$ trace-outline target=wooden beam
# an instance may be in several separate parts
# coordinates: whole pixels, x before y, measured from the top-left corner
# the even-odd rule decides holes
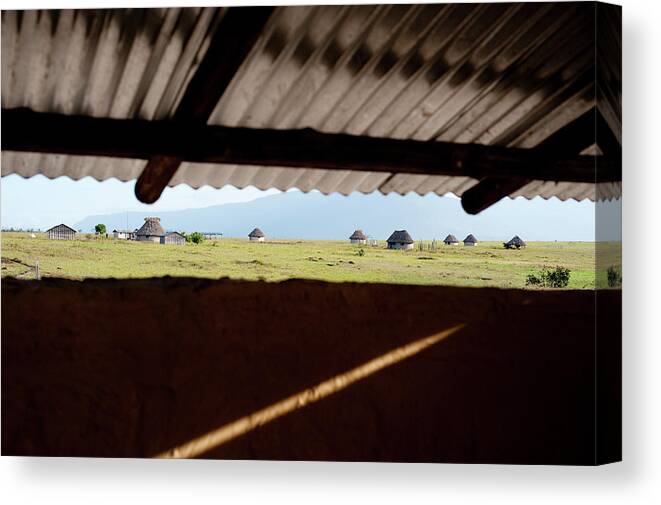
[[[603,152],[611,159],[617,158],[619,153],[621,165],[621,148],[604,119],[597,109],[593,108],[548,137],[538,146],[533,149],[542,156],[561,157],[570,157],[579,153],[599,141],[599,145]],[[532,178],[526,179],[486,177],[463,193],[461,201],[465,211],[470,214],[477,214],[507,196],[517,191],[531,182]],[[595,172],[595,178],[583,182],[594,182],[601,177]],[[595,168],[596,172],[601,172],[603,166],[599,163],[599,169]]]
[[[275,7],[229,7],[216,29],[207,51],[186,89],[174,115],[175,120],[205,124],[215,107],[262,32]],[[146,204],[155,202],[174,175],[182,160],[178,157],[156,156],[149,161],[136,183],[135,192],[138,199]]]
[[[162,121],[125,120],[38,113],[23,109],[2,109],[3,130],[2,149],[6,150],[146,159],[165,165],[172,159],[179,161],[324,169],[453,176],[465,176],[481,179],[489,177],[579,182],[621,181],[621,160],[598,156],[579,156],[561,157],[543,150],[428,141],[404,140],[322,133],[310,129],[294,130],[279,130],[224,127],[170,120]],[[594,170],[598,159],[599,171]]]

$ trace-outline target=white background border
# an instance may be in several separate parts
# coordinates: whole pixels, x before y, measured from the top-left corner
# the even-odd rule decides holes
[[[304,503],[368,502],[392,503],[449,500],[453,503],[525,504],[592,503],[661,503],[660,412],[661,329],[659,324],[661,279],[659,274],[661,177],[661,104],[661,9],[657,1],[623,0],[624,86],[624,180],[623,221],[624,259],[624,463],[594,468],[475,465],[431,465],[208,461],[170,461],[60,458],[0,458],[0,492],[6,503],[133,503],[173,503],[230,500],[245,503]],[[217,5],[229,2],[153,0],[88,2],[68,0],[32,1],[0,1],[1,9],[34,8]],[[302,4],[314,2],[261,2],[237,1],[233,4]]]

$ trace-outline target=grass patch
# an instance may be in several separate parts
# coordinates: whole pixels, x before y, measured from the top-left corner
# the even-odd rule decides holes
[[[43,234],[35,238],[19,233],[2,233],[2,276],[30,278],[25,265],[33,265],[39,260],[42,277],[87,278],[139,278],[165,276],[179,276],[213,278],[229,277],[238,279],[278,281],[293,278],[314,279],[335,282],[343,281],[515,288],[524,288],[528,274],[549,265],[558,265],[572,270],[567,289],[594,289],[596,276],[598,287],[608,287],[607,267],[621,264],[619,251],[612,250],[605,265],[595,273],[595,243],[533,242],[521,250],[505,250],[500,242],[483,242],[477,247],[439,246],[436,251],[412,251],[387,250],[384,245],[377,247],[350,244],[343,241],[327,241],[277,240],[256,244],[243,239],[225,239],[185,245],[165,245],[109,239],[90,239],[84,236],[72,241],[48,240]],[[363,248],[364,255],[357,254]]]

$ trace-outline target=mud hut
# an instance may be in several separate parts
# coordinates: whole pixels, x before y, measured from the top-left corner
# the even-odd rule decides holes
[[[353,233],[349,238],[351,244],[366,244],[367,242],[367,237],[361,229],[356,229]]]
[[[474,235],[470,234],[463,240],[464,246],[476,246],[478,243],[478,241]]]
[[[455,236],[451,234],[449,234],[443,241],[445,245],[457,245],[460,243],[459,242]]]
[[[145,222],[142,226],[136,233],[136,239],[139,241],[145,241],[157,243],[161,243],[161,238],[166,234],[160,223],[160,218],[156,217],[145,217]]]
[[[513,249],[514,248],[518,249],[522,247],[526,247],[526,243],[517,235],[515,235],[510,241],[506,242],[503,244],[505,248],[509,249]]]
[[[387,240],[387,249],[400,249],[409,250],[414,248],[414,242],[409,233],[405,230],[395,230]]]
[[[266,237],[262,230],[258,228],[254,228],[250,233],[249,236],[249,240],[252,241],[260,242],[264,242]]]

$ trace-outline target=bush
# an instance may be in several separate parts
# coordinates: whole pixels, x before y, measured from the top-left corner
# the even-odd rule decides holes
[[[538,274],[529,274],[526,279],[526,285],[529,286],[543,287],[560,288],[566,287],[568,285],[570,276],[570,270],[564,267],[556,266],[555,269],[551,269],[545,266]]]
[[[204,240],[204,236],[202,233],[198,232],[194,232],[186,236],[186,240],[187,242],[191,242],[195,244],[199,244],[203,242]]]
[[[364,256],[365,252],[362,248],[357,251],[358,256]]]
[[[610,266],[607,270],[607,278],[609,287],[616,287],[621,285],[622,279],[621,273],[617,270],[615,266]]]
[[[107,234],[105,233],[107,232],[106,225],[104,224],[97,224],[94,229],[95,229],[96,234],[101,235]]]

